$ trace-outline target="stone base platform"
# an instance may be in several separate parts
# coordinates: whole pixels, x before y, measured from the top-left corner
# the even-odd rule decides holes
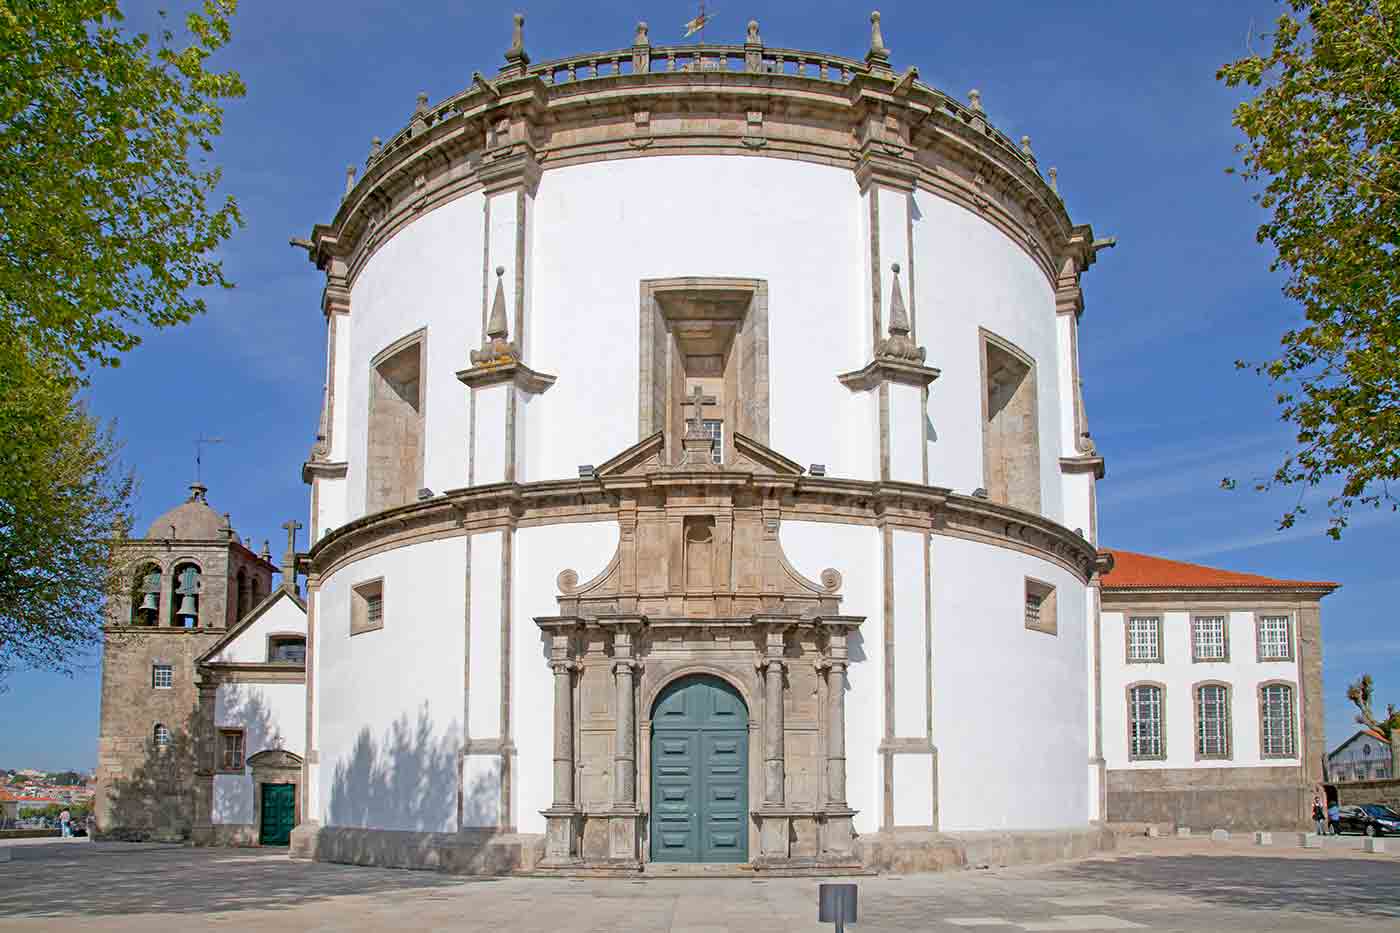
[[[856,839],[857,861],[836,863],[813,859],[794,859],[784,864],[699,865],[660,863],[543,867],[545,837],[541,834],[512,834],[482,830],[459,833],[422,833],[302,825],[293,830],[289,855],[294,858],[370,866],[425,870],[464,875],[605,878],[701,878],[828,877],[931,872],[990,866],[1037,864],[1082,857],[1117,847],[1113,830],[1096,827],[1050,831],[938,833],[912,829],[862,835]]]
[[[987,866],[994,867],[1045,863],[1082,857],[1116,848],[1116,837],[1112,831],[1097,826],[1080,829],[1041,831],[1003,831],[942,833],[914,830],[900,830],[863,835],[857,839],[857,849],[863,864],[870,870],[881,873],[909,873],[932,872]]]

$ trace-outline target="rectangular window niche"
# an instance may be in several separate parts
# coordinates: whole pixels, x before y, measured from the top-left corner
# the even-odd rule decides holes
[[[703,407],[702,419],[720,423],[706,426],[707,433],[721,438],[723,449],[716,454],[717,463],[733,460],[733,436],[736,431],[766,445],[769,441],[768,289],[766,281],[760,279],[684,277],[640,281],[639,440],[664,430],[666,462],[679,462],[686,418],[693,416],[683,401],[692,386],[698,386],[709,400]]]
[[[1025,625],[1026,629],[1053,635],[1057,635],[1057,603],[1055,586],[1032,578],[1025,578]]]
[[[352,587],[350,631],[351,636],[382,629],[384,624],[384,585],[382,577],[360,583]]]
[[[422,486],[424,451],[424,379],[426,331],[421,329],[386,347],[371,361],[366,471],[366,514],[416,501],[417,490]]]
[[[984,486],[991,500],[1038,513],[1041,509],[1040,469],[1036,369],[1033,359],[1011,343],[979,328],[982,384],[981,393],[984,465]]]

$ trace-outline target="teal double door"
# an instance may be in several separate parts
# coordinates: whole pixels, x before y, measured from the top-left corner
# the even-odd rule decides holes
[[[721,678],[699,674],[670,683],[658,697],[652,713],[651,766],[651,858],[657,862],[747,862],[748,822],[748,711],[740,695]]]
[[[291,832],[295,824],[295,785],[290,783],[278,784],[262,783],[260,787],[261,799],[261,822],[259,838],[260,844],[282,846],[289,844]]]

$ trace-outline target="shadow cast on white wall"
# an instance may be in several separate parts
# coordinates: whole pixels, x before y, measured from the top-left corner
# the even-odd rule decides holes
[[[328,823],[333,826],[408,831],[442,832],[456,830],[456,810],[458,763],[462,747],[460,726],[454,721],[439,738],[425,702],[420,708],[415,723],[403,714],[377,741],[366,727],[361,730],[349,755],[336,764],[328,811]],[[473,786],[465,806],[485,806],[487,789]]]

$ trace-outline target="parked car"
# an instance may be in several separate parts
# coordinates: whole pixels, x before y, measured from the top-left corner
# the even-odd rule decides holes
[[[1377,804],[1365,804],[1340,807],[1339,831],[1362,833],[1368,836],[1378,836],[1392,834],[1400,834],[1400,814],[1385,805]]]

